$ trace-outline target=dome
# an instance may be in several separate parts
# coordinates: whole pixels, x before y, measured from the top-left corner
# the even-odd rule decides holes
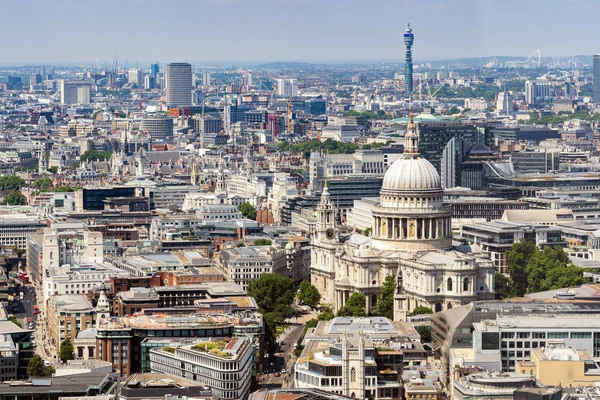
[[[403,156],[392,164],[387,171],[384,177],[382,187],[382,191],[398,191],[441,190],[441,182],[440,175],[432,164],[426,159],[419,157],[409,157]]]
[[[294,248],[294,246],[292,242],[288,242],[285,247],[285,250],[293,250]]]

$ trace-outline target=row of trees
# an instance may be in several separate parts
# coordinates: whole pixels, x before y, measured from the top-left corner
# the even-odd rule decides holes
[[[551,290],[580,285],[588,281],[583,274],[583,269],[574,265],[570,260],[568,255],[560,246],[548,247],[541,250],[532,242],[522,240],[513,244],[506,256],[508,277],[502,274],[496,274],[496,293],[501,298],[520,297],[528,293]]]
[[[5,191],[19,190],[25,183],[25,180],[17,176],[0,176],[0,190]]]
[[[344,116],[360,116],[364,117],[369,120],[390,120],[394,117],[390,114],[386,114],[383,110],[378,110],[377,112],[367,111],[360,112],[352,110],[346,112],[344,112]]]

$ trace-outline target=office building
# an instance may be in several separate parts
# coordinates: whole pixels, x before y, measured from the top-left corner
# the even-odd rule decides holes
[[[478,244],[482,251],[489,253],[492,261],[497,268],[499,272],[505,272],[506,264],[506,254],[510,249],[514,243],[518,242],[523,239],[535,243],[540,249],[549,246],[559,246],[566,247],[566,242],[562,239],[560,227],[521,222],[511,222],[499,220],[494,221],[468,224],[462,225],[460,233],[460,239],[471,244]],[[524,212],[534,214],[534,210]]]
[[[147,400],[182,400],[186,399],[203,400],[214,400],[213,393],[210,388],[200,382],[196,383],[189,380],[174,377],[173,375],[153,373],[132,374],[122,385],[119,385],[118,394],[114,400],[138,400],[142,399]],[[82,400],[87,399],[82,396]]]
[[[242,72],[242,87],[246,87],[245,88],[249,87],[253,85],[253,74],[251,70],[247,70]]]
[[[246,290],[250,281],[254,280],[258,280],[263,273],[272,273],[286,266],[286,258],[285,251],[271,246],[249,246],[223,250],[220,253],[218,261],[218,267],[230,282],[236,283]]]
[[[33,234],[38,230],[47,226],[46,221],[34,215],[22,214],[6,214],[0,216],[0,230],[2,231],[2,235],[0,235],[0,246],[9,246],[13,245],[20,250],[25,250],[27,246],[27,238],[29,234]]]
[[[526,388],[532,388],[536,387],[536,381],[534,377],[525,374],[500,372],[481,372],[462,377],[454,381],[452,389],[452,399],[459,400],[487,400],[491,399],[498,400],[513,400],[513,394],[517,389]]]
[[[551,98],[554,94],[552,84],[550,81],[544,79],[526,80],[525,87],[525,99],[527,104],[533,105],[546,103],[550,102]]]
[[[508,92],[499,92],[496,105],[496,112],[498,116],[511,114],[514,112],[513,107],[515,100],[514,96]]]
[[[128,74],[128,82],[134,85],[135,85],[135,87],[139,89],[143,88],[143,80],[144,76],[142,70],[140,69],[129,69]]]
[[[374,176],[383,177],[387,168],[384,157],[383,150],[359,150],[352,154],[323,154],[316,152],[311,152],[309,169],[310,173],[310,183],[312,190],[317,191],[322,190],[322,184],[324,180],[346,177],[351,175],[362,176]]]
[[[530,375],[534,377],[542,384],[546,386],[562,386],[566,387],[581,386],[594,386],[596,381],[600,380],[600,367],[589,354],[584,351],[569,347],[559,342],[550,343],[545,347],[532,349],[531,354],[530,361],[518,361],[516,364],[516,370],[518,373]]]
[[[103,319],[97,323],[96,331],[98,359],[112,363],[116,372],[122,376],[128,376],[133,373],[140,372],[142,367],[150,358],[149,351],[157,345],[149,345],[149,341],[157,339],[190,339],[205,338],[211,340],[236,337],[252,337],[259,350],[256,361],[261,365],[264,357],[262,344],[264,331],[262,315],[252,312],[204,312],[198,313],[196,308],[184,308],[179,310],[173,309],[158,308],[146,314],[124,317],[113,317]]]
[[[207,72],[203,72],[202,75],[202,85],[205,86],[210,86],[211,82],[211,74]]]
[[[158,62],[150,65],[150,76],[156,78],[157,78],[158,75],[160,71]]]
[[[30,91],[34,91],[38,85],[42,83],[42,76],[39,74],[34,74],[30,75]]]
[[[406,46],[405,65],[405,97],[408,101],[412,99],[413,83],[413,69],[412,52],[412,48],[414,41],[414,36],[411,28],[409,23],[404,35],[404,42]]]
[[[79,80],[70,81],[68,80],[60,80],[61,104],[87,104],[91,103],[91,89],[92,83],[91,81]]]
[[[98,399],[105,400],[112,399],[120,386],[118,380],[114,375],[101,372],[82,373],[84,374],[45,377],[42,379],[38,379],[14,381],[7,381],[0,383],[0,399],[5,400],[11,399],[16,400],[34,399],[55,400],[70,398],[87,399]],[[120,395],[118,400],[125,400]],[[21,377],[25,378],[25,374]]]
[[[600,54],[593,55],[593,99],[594,103],[600,103]]]
[[[429,161],[440,172],[443,150],[452,138],[457,137],[464,139],[475,146],[482,144],[489,149],[493,148],[494,142],[491,129],[487,127],[480,127],[470,123],[450,122],[422,122],[418,124],[419,132],[419,140],[420,150],[422,157]]]
[[[141,125],[141,130],[147,134],[153,141],[156,140],[170,142],[173,140],[173,119],[162,113],[150,114],[143,117]]]
[[[401,375],[404,368],[410,365],[419,365],[427,356],[413,327],[405,322],[393,322],[383,317],[352,318],[338,317],[330,321],[321,321],[313,332],[308,332],[303,342],[305,346],[295,365],[295,387],[302,389],[313,388],[358,399],[385,398],[396,400],[402,399]]]
[[[47,321],[48,335],[53,345],[59,347],[63,340],[68,339],[73,343],[79,332],[86,329],[94,327],[94,317],[95,311],[87,297],[83,295],[64,294],[50,297],[47,304]]]
[[[296,79],[276,79],[277,90],[277,94],[287,99],[298,96],[298,84]]]
[[[497,159],[495,154],[482,144],[476,145],[460,137],[454,137],[448,143],[443,150],[440,168],[441,172],[442,185],[444,189],[449,189],[457,186],[472,189],[481,189],[485,187],[484,172],[484,162]]]
[[[196,127],[195,132],[202,134],[219,134],[223,129],[223,119],[219,116],[215,116],[211,115],[199,116],[197,115],[192,117]]]
[[[183,108],[192,106],[192,68],[190,63],[169,63],[166,68],[166,83],[167,105],[170,108]]]
[[[209,386],[216,399],[246,400],[249,395],[254,373],[254,356],[255,350],[252,342],[247,338],[233,338],[227,342],[222,340],[201,341],[193,345],[181,346],[176,348],[166,347],[151,349],[150,354],[151,373],[162,373]]]

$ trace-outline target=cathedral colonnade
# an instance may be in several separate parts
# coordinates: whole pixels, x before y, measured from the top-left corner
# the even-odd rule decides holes
[[[374,229],[373,236],[378,238],[395,240],[412,239],[422,240],[444,238],[451,236],[451,217],[447,216],[439,217],[390,217],[374,215]]]

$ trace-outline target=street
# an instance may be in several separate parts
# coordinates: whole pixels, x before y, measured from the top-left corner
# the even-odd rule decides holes
[[[285,322],[290,325],[283,333],[278,336],[277,341],[280,345],[279,356],[269,362],[273,363],[272,367],[268,362],[264,367],[273,372],[265,373],[260,381],[264,386],[273,387],[293,387],[293,374],[292,370],[297,358],[293,354],[296,343],[301,335],[306,322],[317,317],[316,311],[312,310],[308,312],[302,311],[298,309],[299,317],[289,319]],[[275,376],[275,371],[280,373],[280,377]],[[285,374],[281,372],[284,366],[286,370]]]

